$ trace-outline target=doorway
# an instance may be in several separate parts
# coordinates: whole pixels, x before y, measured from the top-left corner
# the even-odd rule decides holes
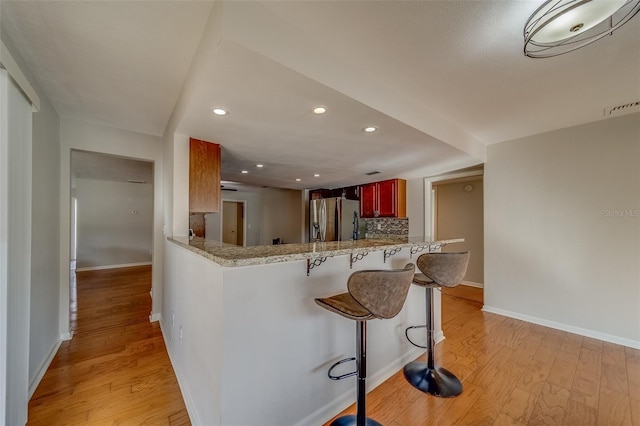
[[[154,195],[154,162],[95,152],[72,149],[70,161],[70,193],[71,197],[70,262],[71,266],[69,294],[70,308],[70,330],[77,330],[78,292],[76,274],[80,272],[152,265],[153,251]],[[151,280],[148,284],[150,291],[152,286]]]
[[[425,228],[434,240],[440,240],[458,238],[465,238],[464,242],[445,246],[442,251],[446,252],[469,251],[471,256],[466,275],[461,285],[450,289],[443,289],[443,294],[479,302],[483,302],[484,274],[484,263],[483,170],[476,170],[466,172],[456,173],[425,179]]]
[[[222,218],[222,242],[235,245],[242,246],[246,246],[245,235],[245,201],[223,201]]]

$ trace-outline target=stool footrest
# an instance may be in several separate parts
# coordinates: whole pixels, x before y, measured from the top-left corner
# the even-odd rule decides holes
[[[357,368],[354,372],[347,373],[340,375],[333,375],[332,372],[335,368],[344,363],[354,361],[357,359],[354,357],[349,357],[351,358],[346,358],[339,361],[333,364],[328,371],[328,377],[332,380],[341,380],[350,377],[355,376],[357,373]]]
[[[405,335],[408,341],[414,346],[423,349],[428,349],[428,346],[426,346],[420,345],[411,340],[408,333],[410,329],[427,328],[427,325],[419,325],[417,326],[411,326],[406,328],[405,331]]]

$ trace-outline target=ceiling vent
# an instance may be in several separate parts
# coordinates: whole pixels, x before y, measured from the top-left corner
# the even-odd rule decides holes
[[[380,171],[372,171],[365,174],[368,176],[370,176],[375,175],[381,173]]]
[[[640,101],[637,101],[629,103],[612,107],[605,108],[604,112],[604,116],[607,117],[620,115],[627,114],[635,112],[640,112]]]

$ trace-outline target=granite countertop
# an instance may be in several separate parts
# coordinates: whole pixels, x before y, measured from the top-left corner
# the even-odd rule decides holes
[[[301,243],[242,247],[197,237],[167,237],[168,240],[225,267],[233,267],[257,265],[310,259],[385,250],[395,250],[405,248],[417,249],[421,251],[428,246],[441,246],[452,243],[464,242],[463,238],[437,241],[427,241],[422,237],[400,237],[396,239],[370,239],[309,243]]]

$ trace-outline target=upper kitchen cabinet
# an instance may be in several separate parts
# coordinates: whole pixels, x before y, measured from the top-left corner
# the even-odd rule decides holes
[[[364,218],[383,217],[406,217],[406,181],[402,179],[392,179],[390,180],[376,182],[360,186],[360,216]]]
[[[201,213],[215,213],[220,211],[220,180],[221,158],[221,149],[219,144],[190,138],[189,165],[189,211]]]

